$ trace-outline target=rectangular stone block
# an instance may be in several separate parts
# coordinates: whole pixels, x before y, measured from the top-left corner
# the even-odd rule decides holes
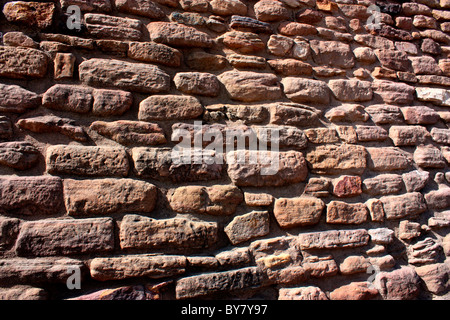
[[[69,255],[104,252],[110,251],[114,249],[114,221],[110,218],[93,218],[76,220],[70,219],[54,219],[26,222],[22,224],[16,243],[16,251],[19,256],[42,256]]]
[[[103,87],[111,87],[146,93],[154,93],[165,92],[170,89],[170,76],[160,68],[154,65],[139,63],[131,63],[119,60],[103,59],[94,58],[83,62],[79,66],[79,73],[81,82],[87,85]]]
[[[63,193],[62,182],[60,178],[47,176],[35,177],[26,177],[4,176],[0,178],[0,213],[4,214],[23,215],[39,215],[43,214],[47,215],[58,214],[63,204]]]
[[[322,249],[345,248],[349,248],[363,246],[368,244],[370,237],[368,233],[365,229],[356,229],[352,230],[337,230],[317,232],[300,234],[298,238],[301,249]]]
[[[82,271],[81,275],[83,280],[85,271],[84,263],[80,260],[67,258],[38,258],[32,259],[18,258],[0,259],[0,283],[66,283],[67,279],[73,274],[68,272],[69,268],[78,268]]]
[[[362,146],[342,144],[343,145],[333,145],[319,146],[315,148],[306,155],[306,158],[313,173],[322,174],[362,174],[366,168],[367,156],[366,149]]]
[[[88,13],[84,15],[84,16],[87,29],[90,34],[95,37],[101,38],[123,40],[139,40],[142,35],[141,28],[142,30],[142,24],[140,20],[118,17],[101,14],[94,14]]]
[[[123,177],[128,175],[129,167],[128,157],[125,149],[112,147],[82,146],[76,146],[56,145],[48,147],[46,159],[47,171],[52,174],[63,174],[89,176],[121,176]]]
[[[409,216],[413,217],[417,215],[426,211],[427,207],[424,201],[423,195],[419,192],[413,192],[405,194],[396,196],[385,196],[380,198],[380,200],[383,204],[385,215],[388,220],[404,218]]]
[[[263,272],[255,266],[246,268],[229,271],[214,273],[210,273],[179,279],[176,285],[176,298],[179,299],[194,298],[211,294],[249,288],[259,287],[263,284],[264,278]]]
[[[173,159],[181,160],[177,155],[173,155],[171,148],[132,148],[132,157],[134,161],[134,165],[138,176],[160,180],[165,180],[169,179],[174,182],[199,181],[205,181],[216,180],[222,177],[223,164],[217,163],[208,164],[203,160],[197,162],[193,159],[197,155],[214,160],[214,152],[197,153],[192,150],[191,161],[179,161]]]
[[[93,259],[90,264],[90,272],[93,279],[101,281],[114,280],[120,280],[138,277],[144,277],[154,279],[168,277],[184,273],[187,264],[187,260],[185,256],[155,255],[149,255],[132,255],[116,257],[98,258]]]
[[[118,211],[125,212],[152,212],[155,206],[157,197],[157,188],[152,184],[142,181],[130,179],[118,179],[106,178],[108,179],[82,180],[64,179],[64,193],[66,209],[68,214],[73,216],[94,215],[107,215]]]
[[[217,223],[210,222],[196,221],[183,218],[177,218],[157,220],[142,216],[136,215],[126,215],[121,222],[120,231],[120,245],[122,249],[142,249],[159,248],[180,250],[193,249],[204,249],[212,246],[218,241],[218,228]]]
[[[41,78],[45,76],[47,69],[48,60],[46,55],[41,51],[35,49],[15,47],[0,46],[0,77],[4,77],[17,79],[36,78]]]
[[[299,197],[297,198],[280,198],[275,201],[274,210],[274,215],[281,228],[290,228],[300,226],[314,225],[318,223],[325,205],[323,201],[314,197]]]
[[[334,224],[360,224],[366,221],[368,216],[368,211],[366,205],[362,203],[348,203],[340,201],[331,201],[327,207],[327,215],[326,222]]]
[[[386,147],[382,148],[378,147],[369,147],[366,149],[369,155],[369,168],[375,171],[387,171],[402,170],[406,169],[410,167],[412,162],[412,158],[410,154],[406,152],[401,149],[392,147]]]
[[[236,186],[281,186],[300,182],[305,180],[308,172],[305,160],[301,152],[293,151],[282,152],[268,151],[267,152],[251,150],[240,150],[227,153],[228,175]]]

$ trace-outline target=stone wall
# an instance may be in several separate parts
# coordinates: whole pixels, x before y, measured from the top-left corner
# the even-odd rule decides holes
[[[387,0],[279,0],[62,0],[41,2],[3,2],[1,25],[3,43],[0,50],[0,297],[4,299],[184,299],[188,298],[331,299],[427,299],[448,297],[450,269],[450,170],[450,0],[421,0],[403,3]],[[217,161],[195,161],[195,154],[182,164],[173,157],[181,132],[200,139],[200,146]],[[210,139],[201,139],[203,131],[259,139],[259,148],[237,153],[233,140],[213,144],[228,147],[221,152],[211,147]],[[265,174],[267,155],[279,160],[276,172]],[[231,161],[236,154],[247,156],[243,164]],[[77,12],[72,5],[81,10],[81,25],[77,28]],[[278,132],[278,139],[271,139],[266,133]],[[269,153],[261,147],[270,141]]]

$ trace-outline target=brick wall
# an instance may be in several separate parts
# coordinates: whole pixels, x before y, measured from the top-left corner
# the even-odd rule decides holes
[[[427,299],[448,297],[450,266],[450,170],[450,1],[420,0],[413,2],[358,0],[247,0],[57,0],[44,2],[3,1],[1,21],[0,83],[0,299],[184,299],[188,298],[333,299]],[[182,142],[190,148],[191,139],[216,161],[196,160],[197,148],[184,163],[177,162],[173,155]],[[241,153],[239,142],[204,138],[209,133],[258,141]],[[268,155],[277,160],[276,171],[266,174]],[[72,4],[81,10],[81,25],[76,28],[77,17]],[[244,155],[244,163],[232,162],[235,155]],[[81,289],[71,288],[79,274]]]

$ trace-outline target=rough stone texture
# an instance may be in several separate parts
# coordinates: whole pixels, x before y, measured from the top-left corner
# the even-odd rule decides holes
[[[115,280],[120,280],[137,277],[145,277],[154,279],[181,274],[185,272],[187,262],[185,256],[143,255],[129,255],[129,256],[106,258],[97,258],[93,259],[90,265],[90,273],[93,278],[100,281]]]
[[[1,192],[2,196],[0,202],[2,214],[14,214],[31,216],[41,214],[45,214],[50,215],[59,213],[63,203],[62,192],[62,182],[60,178],[54,177],[28,177],[2,176],[0,183]]]
[[[128,179],[110,179],[82,180],[64,179],[64,185],[65,203],[68,214],[73,216],[96,215],[107,215],[118,211],[125,212],[150,212],[154,209],[156,202],[156,187],[150,183]]]
[[[152,219],[147,217],[136,215],[126,215],[123,219],[120,226],[120,245],[122,249],[133,248],[139,249],[162,248],[171,248],[176,250],[189,249],[203,249],[212,246],[217,242],[218,232],[217,223],[197,221],[181,218],[176,218],[161,220]]]
[[[89,176],[127,176],[129,171],[129,161],[125,149],[121,148],[107,147],[73,146],[57,145],[48,148],[46,160],[48,172],[54,174],[71,174]]]
[[[341,0],[62,0],[58,1],[4,1],[0,61],[0,299],[147,300],[186,299],[257,300],[266,299],[331,300],[445,299],[449,292],[450,160],[450,0],[389,1]],[[70,268],[81,269],[82,289],[70,290],[66,285]],[[82,13],[80,30],[76,25],[70,6],[78,6]],[[372,14],[372,5],[376,5],[381,14]]]
[[[114,226],[112,218],[94,218],[77,220],[67,219],[54,219],[31,222],[25,222],[21,227],[17,240],[15,249],[18,255],[23,256],[41,256],[70,255],[88,253],[96,253],[110,251],[114,249]]]
[[[290,228],[300,226],[304,226],[317,224],[319,221],[325,205],[323,201],[317,198],[311,197],[302,197],[298,198],[280,198],[275,201],[274,208],[274,215],[281,228]]]
[[[132,63],[116,60],[111,60],[94,58],[83,62],[79,65],[80,80],[85,84],[95,86],[100,86],[115,87],[127,90],[148,93],[156,93],[168,91],[170,86],[170,79],[169,75],[159,68],[153,65],[138,63]]]

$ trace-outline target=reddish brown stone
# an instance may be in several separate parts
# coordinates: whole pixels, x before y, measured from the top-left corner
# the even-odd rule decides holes
[[[343,176],[333,181],[333,194],[340,198],[357,196],[358,195],[362,193],[361,184],[361,178],[358,176]]]
[[[312,197],[302,197],[298,198],[280,198],[275,201],[274,210],[274,215],[281,228],[290,228],[300,226],[313,225],[318,223],[325,205],[322,200]]]
[[[55,10],[55,6],[53,3],[31,2],[17,1],[6,3],[3,8],[3,13],[8,21],[14,22],[18,22],[32,27],[36,27],[40,29],[44,29],[50,27],[53,21],[53,17]]]

